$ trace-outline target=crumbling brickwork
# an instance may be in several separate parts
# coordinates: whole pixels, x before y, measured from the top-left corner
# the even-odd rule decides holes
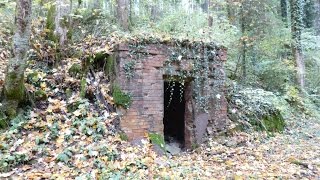
[[[131,94],[132,103],[129,109],[122,109],[122,113],[120,123],[121,128],[128,136],[130,140],[143,137],[149,132],[163,134],[164,124],[163,126],[164,108],[164,81],[166,81],[168,76],[173,76],[182,71],[186,72],[193,71],[194,64],[192,58],[188,54],[184,57],[178,57],[179,63],[177,64],[173,63],[169,68],[166,62],[171,58],[173,51],[172,44],[158,43],[150,43],[141,45],[136,43],[134,47],[129,43],[122,43],[114,50],[116,57],[116,82],[123,91]],[[193,91],[195,84],[192,80],[196,77],[185,77],[188,85],[185,88],[185,146],[190,148],[192,145],[201,143],[205,133],[212,135],[217,132],[221,131],[225,128],[227,119],[227,103],[225,97],[225,84],[224,61],[226,61],[226,50],[222,48],[216,47],[212,50],[213,54],[208,58],[211,62],[209,68],[210,72],[210,76],[205,83],[207,87],[203,89],[204,94],[212,95],[209,101],[209,109],[207,112],[203,111],[198,111]],[[134,61],[134,67],[132,72],[127,72],[126,67],[130,61]],[[128,73],[132,74],[128,78]]]

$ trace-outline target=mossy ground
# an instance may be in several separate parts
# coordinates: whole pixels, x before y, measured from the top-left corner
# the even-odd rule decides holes
[[[165,141],[163,135],[162,135],[155,133],[149,133],[148,136],[152,144],[158,145],[162,150],[166,151],[165,148]]]
[[[129,106],[130,106],[132,102],[131,97],[128,93],[123,92],[118,85],[114,85],[113,87],[112,94],[114,102],[117,106],[121,106],[125,108],[129,108]]]
[[[0,112],[0,129],[8,127],[9,123],[7,120],[7,118],[3,112],[1,110]]]
[[[283,132],[285,125],[285,121],[283,117],[282,117],[280,113],[276,114],[275,114],[271,116],[266,116],[262,118],[262,121],[264,125],[267,129],[267,131],[272,132]]]

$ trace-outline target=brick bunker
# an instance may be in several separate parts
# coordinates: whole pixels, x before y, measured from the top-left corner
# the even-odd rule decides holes
[[[163,41],[141,40],[119,44],[114,48],[115,70],[115,75],[112,81],[124,92],[130,94],[131,98],[131,106],[127,109],[122,108],[118,109],[121,115],[120,126],[130,140],[141,138],[150,132],[159,134],[164,136],[166,140],[173,138],[178,141],[187,148],[203,142],[205,136],[213,135],[226,129],[227,118],[227,104],[225,96],[225,80],[224,63],[226,60],[226,48],[219,47],[212,43],[194,42],[175,40]]]

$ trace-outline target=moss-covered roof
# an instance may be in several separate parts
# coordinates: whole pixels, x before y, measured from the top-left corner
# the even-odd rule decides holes
[[[112,54],[112,53],[117,45],[125,43],[137,45],[157,44],[161,45],[165,45],[179,47],[188,47],[196,49],[205,47],[212,50],[227,49],[223,46],[219,46],[213,42],[208,42],[196,40],[186,39],[179,39],[172,37],[146,34],[128,35],[121,35],[114,33],[108,36],[104,36],[98,37],[89,36],[81,41],[80,43],[76,44],[76,47],[82,49],[85,54],[94,54],[102,52]]]

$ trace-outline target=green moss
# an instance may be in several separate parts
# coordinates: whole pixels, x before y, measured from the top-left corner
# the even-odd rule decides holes
[[[124,141],[128,141],[128,137],[125,133],[121,132],[123,133],[119,133],[120,139]]]
[[[280,113],[275,113],[271,115],[266,115],[262,117],[259,121],[255,118],[253,118],[250,122],[250,124],[254,126],[256,130],[260,131],[275,132],[281,132],[283,131],[285,126],[285,123],[284,119]]]
[[[276,113],[278,114],[275,114],[271,116],[267,116],[263,117],[262,121],[267,130],[267,131],[272,132],[282,132],[284,130],[285,124],[284,118],[282,117],[280,113]]]
[[[72,96],[72,90],[69,88],[68,87],[65,91],[66,95],[68,99]]]
[[[198,144],[194,143],[193,142],[191,146],[193,150],[194,149],[196,149],[200,146]]]
[[[33,72],[27,75],[27,82],[29,83],[37,86],[40,85],[39,80],[40,80],[39,75],[39,73],[35,71],[36,72]]]
[[[68,28],[67,35],[67,39],[72,41],[73,33],[73,29],[72,28]]]
[[[64,28],[68,28],[69,24],[68,16],[66,14],[65,17],[64,15],[60,21],[60,26]]]
[[[90,58],[88,58],[82,61],[81,68],[84,76],[85,75],[88,73],[90,65],[92,64],[90,63],[94,61],[93,60],[90,56]]]
[[[97,53],[96,55],[95,53],[94,59],[93,59],[95,63],[104,62],[105,58],[106,58],[106,54],[102,53]]]
[[[164,137],[162,135],[155,133],[149,133],[148,136],[151,141],[152,144],[156,144],[157,145],[162,149],[165,151],[165,144]]]
[[[81,98],[85,98],[86,92],[86,79],[84,78],[82,78],[80,86],[80,96]]]
[[[38,100],[46,100],[48,97],[45,91],[41,90],[37,90],[35,93],[35,99]]]
[[[7,100],[4,104],[4,112],[6,116],[7,114],[7,120],[9,120],[14,119],[17,115],[18,102],[14,100],[9,100],[9,101]]]
[[[104,68],[105,73],[110,80],[112,81],[113,77],[114,79],[115,73],[115,60],[114,56],[108,56],[107,61],[106,59],[106,63],[105,70]]]
[[[71,113],[77,110],[79,106],[81,103],[81,101],[76,101],[72,103],[67,105],[67,109],[69,113]]]
[[[9,73],[6,78],[6,80],[8,83],[9,84],[13,84],[7,88],[9,89],[5,89],[4,94],[6,98],[6,99],[11,100],[23,101],[25,97],[25,90],[24,81],[24,77],[18,78],[16,74],[16,72],[12,72],[14,73]],[[14,84],[16,85],[13,85]]]
[[[58,42],[58,37],[54,34],[55,24],[55,16],[56,6],[53,4],[51,4],[48,10],[47,14],[46,29],[50,31],[47,34],[47,39],[52,41],[54,42]]]
[[[77,76],[81,75],[82,69],[81,65],[79,64],[75,64],[77,63],[74,64],[70,67],[68,71],[69,75],[73,77],[77,77]]]
[[[115,105],[124,107],[125,108],[129,108],[129,106],[130,106],[132,102],[131,100],[131,96],[127,93],[122,92],[122,90],[118,87],[120,86],[115,85],[114,84],[113,89],[112,95],[114,100]]]
[[[26,101],[26,96],[24,82],[24,77],[22,76],[17,76],[17,72],[11,72],[7,74],[5,81],[7,82],[7,87],[6,85],[3,91],[4,99],[2,102],[3,104],[2,112],[7,116],[7,120],[10,120],[16,117],[18,105],[22,102]],[[0,120],[2,121],[2,126],[5,122],[4,120]]]
[[[8,127],[9,123],[7,120],[7,118],[4,113],[0,111],[0,129]]]

